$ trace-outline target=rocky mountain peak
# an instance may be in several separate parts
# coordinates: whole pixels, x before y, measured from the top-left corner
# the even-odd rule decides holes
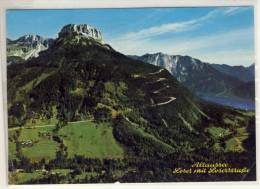
[[[35,48],[40,45],[45,47],[48,48],[51,44],[52,46],[54,39],[44,38],[41,36],[33,34],[27,34],[23,36],[22,36],[17,39],[13,41],[11,39],[7,40],[7,43],[10,44],[15,44],[17,45],[31,47]]]
[[[80,25],[72,24],[68,24],[63,27],[59,33],[59,37],[67,36],[68,35],[75,34],[75,33],[79,35],[83,36],[87,38],[92,38],[97,41],[100,42],[102,42],[102,35],[100,31],[93,27],[87,24],[78,24]]]
[[[22,45],[36,45],[40,43],[43,43],[44,40],[43,37],[42,37],[38,35],[30,34],[26,34],[28,35],[25,35],[21,37],[16,40],[16,43]]]

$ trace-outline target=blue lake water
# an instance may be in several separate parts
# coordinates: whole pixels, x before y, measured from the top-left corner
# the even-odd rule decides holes
[[[207,101],[212,102],[223,105],[229,106],[235,108],[237,108],[245,110],[255,110],[255,102],[253,101],[240,99],[236,99],[221,97],[215,97],[203,96],[202,98]]]

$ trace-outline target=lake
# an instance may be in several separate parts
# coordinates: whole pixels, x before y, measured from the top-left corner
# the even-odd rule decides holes
[[[216,97],[206,96],[202,96],[201,98],[207,101],[212,102],[223,105],[229,106],[235,108],[237,108],[245,110],[255,110],[255,102],[250,100],[239,99],[235,99],[224,97]]]

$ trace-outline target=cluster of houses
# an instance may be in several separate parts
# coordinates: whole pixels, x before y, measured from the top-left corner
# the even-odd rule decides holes
[[[36,142],[31,140],[27,140],[25,141],[21,141],[20,145],[21,144],[23,146],[29,146],[34,145],[32,144]],[[40,132],[38,133],[39,137],[45,137],[50,138],[51,136],[52,135],[48,132]]]
[[[27,146],[28,145],[30,145],[34,143],[30,140],[25,140],[27,141],[23,141],[22,140],[21,145]]]
[[[50,132],[48,132],[42,131],[44,132],[40,132],[38,133],[39,137],[45,137],[50,138],[51,136]]]

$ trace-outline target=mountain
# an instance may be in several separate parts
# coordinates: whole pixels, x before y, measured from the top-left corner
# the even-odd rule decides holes
[[[255,65],[253,64],[247,67],[241,66],[233,66],[222,64],[223,65],[217,64],[211,64],[211,66],[221,72],[234,77],[241,80],[245,82],[254,81],[255,77]]]
[[[46,47],[47,49],[49,46],[53,41],[52,39],[45,39],[42,37],[38,35],[25,35],[21,37],[16,40],[12,41],[9,41],[8,44],[18,44],[18,45],[34,47],[40,44]]]
[[[15,40],[10,40],[12,39],[7,38],[6,43],[7,41],[7,63],[8,65],[14,63],[23,63],[25,59],[26,60],[33,57],[38,57],[40,52],[45,50],[49,48],[53,43],[55,39],[45,38],[44,38],[38,35],[34,35],[28,34],[30,35],[25,35]],[[66,35],[70,33],[80,34],[83,35],[88,38],[91,38],[97,41],[102,43],[102,36],[101,32],[89,25],[81,25],[69,24],[65,26],[64,26],[60,32],[59,35]]]
[[[89,115],[101,114],[102,111],[107,111],[118,117],[119,121],[127,125],[117,127],[118,130],[116,135],[129,135],[129,136],[117,136],[121,142],[131,146],[131,141],[124,141],[130,136],[132,131],[134,135],[138,132],[134,125],[138,124],[141,133],[138,134],[145,133],[143,141],[146,135],[152,136],[157,140],[152,140],[155,145],[157,150],[151,149],[146,152],[142,148],[136,152],[131,152],[137,155],[140,153],[149,153],[154,156],[161,156],[162,150],[166,150],[165,154],[172,152],[174,148],[178,147],[178,144],[185,141],[193,146],[194,140],[187,139],[192,135],[199,135],[200,128],[196,129],[196,123],[200,122],[201,117],[207,117],[200,109],[199,105],[196,99],[186,88],[182,87],[174,77],[166,70],[155,66],[131,59],[126,56],[115,51],[110,46],[103,43],[80,32],[75,32],[72,26],[72,32],[67,32],[67,25],[61,31],[58,38],[54,42],[54,44],[44,51],[36,58],[29,59],[23,64],[11,64],[8,68],[8,88],[9,126],[12,127],[27,125],[34,122],[39,122],[39,118],[44,120],[55,119],[60,122],[79,121]],[[125,129],[129,126],[129,133],[122,133],[121,129]],[[175,137],[174,141],[168,137],[164,137],[165,133]],[[158,151],[158,147],[163,148]],[[180,136],[181,129],[183,133]],[[174,123],[174,127],[170,126]]]
[[[22,62],[33,57],[38,57],[40,52],[45,50],[49,48],[52,44],[54,40],[52,39],[46,39],[38,35],[25,35],[15,40],[7,39],[7,64],[17,63]]]
[[[9,144],[12,148],[9,160],[10,180],[16,183],[43,183],[116,182],[141,182],[215,180],[254,180],[254,166],[250,166],[254,159],[253,135],[254,131],[254,114],[240,110],[208,103],[200,100],[184,87],[165,69],[130,58],[118,52],[95,35],[94,37],[88,35],[87,25],[72,25],[63,27],[58,37],[48,49],[40,53],[38,57],[28,59],[22,64],[12,64],[7,67]],[[235,166],[241,166],[252,167],[252,174],[245,175],[230,174],[227,178],[226,174],[201,175],[173,174],[174,169],[178,167],[189,167],[195,162],[205,162],[235,162]],[[47,174],[40,178],[36,176],[26,181],[20,181],[16,176],[18,168],[29,174],[37,171],[45,167]],[[212,75],[215,71],[203,64],[201,66],[184,64],[183,69],[207,69]],[[52,173],[58,170],[69,170],[61,175]],[[185,74],[179,73],[182,78]],[[91,174],[90,178],[85,175]],[[82,173],[83,177],[79,179]]]
[[[6,38],[6,43],[9,44],[12,40],[8,38]]]
[[[234,88],[233,88],[229,91],[227,92],[229,93],[234,96],[235,96],[245,99],[249,99],[253,101],[255,100],[255,83],[254,81],[250,81],[245,83],[244,83]],[[229,94],[228,96],[230,96]]]
[[[77,35],[84,36],[84,37],[89,39],[93,39],[98,42],[102,43],[103,38],[101,32],[95,28],[87,24],[81,25],[71,24],[67,24],[69,25],[64,26],[60,32],[59,35],[60,37],[70,35]]]
[[[187,56],[173,55],[169,55],[161,53],[156,53],[154,54],[146,54],[142,56],[129,56],[132,58],[136,59],[167,69],[176,79],[193,92],[197,95],[202,96],[220,96],[227,93],[226,92],[235,87],[243,84],[244,82],[235,77],[222,72],[216,69],[208,63],[205,63],[197,59]]]

